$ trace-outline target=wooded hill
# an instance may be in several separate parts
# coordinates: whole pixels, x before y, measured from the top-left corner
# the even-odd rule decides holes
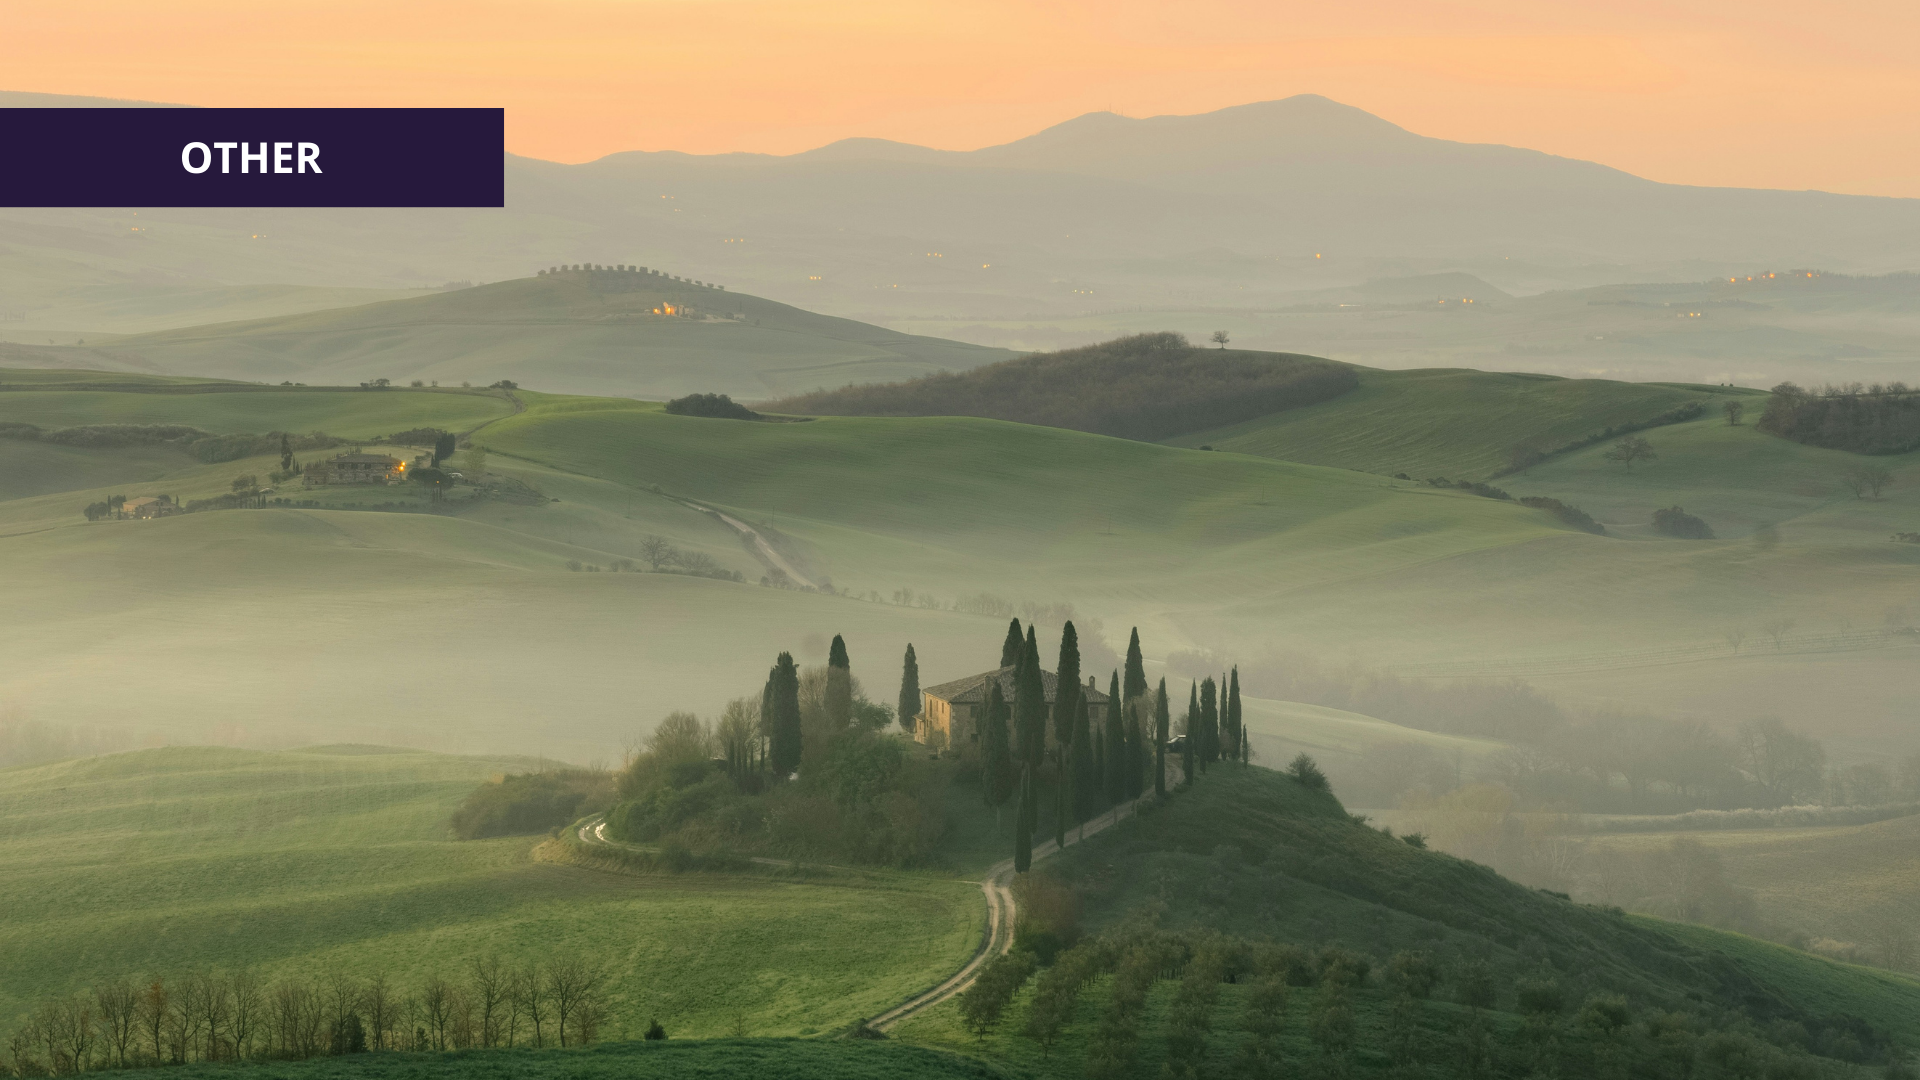
[[[1292,353],[1266,353],[1195,348],[1179,333],[1147,333],[1060,352],[1035,354],[958,373],[936,373],[900,383],[856,386],[789,397],[769,404],[770,411],[818,415],[910,416],[970,416],[1007,420],[1148,441],[1238,422],[1335,398],[1359,385],[1353,368],[1324,359]]]

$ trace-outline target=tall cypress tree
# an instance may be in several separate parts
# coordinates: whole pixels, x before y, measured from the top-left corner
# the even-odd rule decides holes
[[[915,731],[915,717],[921,709],[921,697],[917,659],[913,645],[908,643],[905,651],[901,684],[898,698],[896,719],[902,729],[910,733]]]
[[[836,736],[850,724],[852,713],[852,693],[849,655],[842,637],[836,633],[830,645],[824,706],[829,729]]]
[[[772,707],[770,721],[770,757],[776,779],[784,780],[799,766],[802,754],[801,722],[798,695],[799,683],[798,672],[790,652],[781,652],[778,657],[769,680],[770,699]]]
[[[1020,622],[1017,617],[1011,620],[1002,649],[1000,667],[1011,667],[1019,663],[1023,649],[1024,639]]]
[[[1232,736],[1233,745],[1238,752],[1236,759],[1244,764],[1249,758],[1249,738],[1242,721],[1242,713],[1240,689],[1237,666],[1231,670],[1227,702],[1225,710],[1227,726]]]
[[[1135,699],[1125,718],[1126,755],[1125,760],[1125,785],[1126,795],[1129,800],[1137,799],[1144,793],[1144,780],[1147,760],[1142,719],[1142,712],[1147,700],[1144,695]]]
[[[1094,811],[1098,812],[1106,807],[1107,776],[1106,769],[1108,751],[1106,744],[1104,722],[1090,724],[1090,733],[1092,737],[1092,751],[1090,756],[1092,761],[1091,779],[1094,796]]]
[[[1192,784],[1196,775],[1195,767],[1198,756],[1198,747],[1202,737],[1198,690],[1198,685],[1190,682],[1190,700],[1184,724],[1185,732],[1182,756],[1183,784]]]
[[[1163,799],[1166,795],[1166,753],[1169,741],[1170,721],[1169,703],[1164,676],[1160,681],[1154,697],[1154,783],[1156,796]]]
[[[1032,838],[1038,824],[1038,770],[1045,753],[1047,710],[1036,639],[1030,627],[1015,673],[1014,731],[1020,775],[1020,806],[1017,815],[1016,842],[1016,870],[1024,872],[1031,864]]]
[[[1070,781],[1071,793],[1070,799],[1072,822],[1081,827],[1097,810],[1096,804],[1098,785],[1096,774],[1097,767],[1092,748],[1090,716],[1086,699],[1081,696],[1068,744],[1069,767],[1062,770],[1064,779]]]
[[[1129,703],[1144,699],[1149,690],[1147,679],[1144,671],[1144,664],[1137,627],[1132,630],[1125,660],[1124,678],[1122,689],[1124,702]]]
[[[1110,679],[1109,700],[1106,712],[1104,745],[1106,753],[1105,785],[1107,799],[1110,804],[1123,803],[1128,796],[1128,783],[1126,777],[1126,765],[1128,758],[1126,735],[1121,713],[1119,672],[1115,670]]]
[[[982,785],[984,801],[995,810],[997,827],[999,825],[1001,809],[1015,791],[1018,775],[1011,752],[1009,727],[1010,709],[997,678],[991,680],[985,699],[980,725],[982,765]]]
[[[1014,862],[1016,872],[1023,873],[1030,869],[1032,861],[1032,838],[1034,826],[1033,815],[1036,800],[1033,794],[1033,766],[1029,763],[1020,765],[1020,791],[1019,804],[1016,816],[1016,828]]]
[[[1199,766],[1203,772],[1212,764],[1219,760],[1219,732],[1215,682],[1209,677],[1202,681],[1200,689],[1200,725],[1202,734],[1201,745],[1198,749]]]
[[[1070,743],[1079,712],[1080,683],[1080,655],[1076,630],[1071,620],[1063,624],[1057,670],[1056,697],[1053,714],[1054,723],[1053,732],[1056,743],[1063,751]]]

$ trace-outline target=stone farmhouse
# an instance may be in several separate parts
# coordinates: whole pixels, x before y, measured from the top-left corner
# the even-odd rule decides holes
[[[306,486],[371,483],[397,483],[404,479],[408,465],[401,460],[387,455],[356,452],[338,455],[328,460],[305,465],[303,480]]]
[[[937,750],[950,750],[963,758],[978,754],[979,734],[976,721],[983,715],[989,687],[997,681],[1006,700],[1011,704],[1015,692],[1013,667],[1009,666],[922,689],[923,708],[915,718],[915,740]],[[1096,688],[1093,676],[1082,690],[1088,701],[1094,722],[1103,722],[1110,703],[1109,696]],[[1056,672],[1041,671],[1045,702],[1051,707],[1056,700],[1058,679]]]

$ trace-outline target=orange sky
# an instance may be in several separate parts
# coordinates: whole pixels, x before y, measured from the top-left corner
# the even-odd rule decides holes
[[[517,2],[238,0],[0,0],[0,88],[223,105],[504,105],[510,150],[549,159],[578,162],[623,149],[792,152],[851,135],[879,136],[958,150],[1007,141],[1084,112],[1108,108],[1131,116],[1192,112],[1312,91],[1363,108],[1425,135],[1532,147],[1676,182],[1920,196],[1920,4],[1862,0],[1692,0],[1688,3],[1378,0],[1307,4],[1254,0],[999,2],[992,0],[524,0]]]

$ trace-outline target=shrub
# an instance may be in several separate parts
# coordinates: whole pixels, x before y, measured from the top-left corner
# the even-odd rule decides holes
[[[1323,791],[1330,791],[1330,784],[1327,777],[1310,756],[1302,752],[1289,764],[1286,773],[1297,783],[1312,790]]]
[[[993,958],[982,970],[975,983],[961,994],[960,1009],[963,1021],[976,1036],[983,1036],[997,1026],[1011,998],[1033,973],[1035,966],[1033,954],[1025,951],[1015,951]]]
[[[762,415],[732,400],[729,395],[696,393],[666,402],[665,411],[674,415],[745,420],[763,420]]]
[[[1389,962],[1387,972],[1387,980],[1391,987],[1415,999],[1426,999],[1440,980],[1440,969],[1429,953],[1422,951],[1403,950],[1395,954]]]
[[[1654,511],[1652,521],[1653,528],[1658,532],[1679,538],[1694,539],[1713,539],[1714,534],[1711,528],[1701,519],[1686,512],[1679,506]]]
[[[1606,531],[1604,527],[1583,511],[1576,507],[1548,497],[1529,496],[1518,499],[1521,505],[1546,511],[1563,523],[1575,528],[1591,533],[1604,535]]]
[[[560,771],[511,775],[483,785],[468,796],[452,816],[451,824],[457,837],[467,839],[538,833],[573,822],[588,801],[603,804],[610,791],[610,780],[604,774],[582,770]]]

